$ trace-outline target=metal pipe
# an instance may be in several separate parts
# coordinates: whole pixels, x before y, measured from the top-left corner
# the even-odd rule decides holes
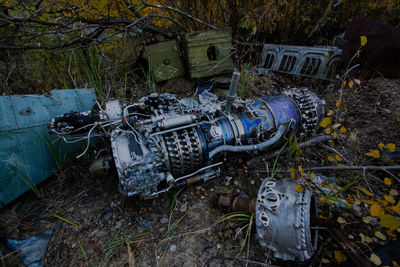
[[[264,142],[258,144],[252,145],[233,146],[231,145],[223,145],[216,148],[209,153],[209,157],[210,159],[214,157],[217,154],[224,151],[237,152],[242,152],[256,150],[261,150],[273,145],[274,144],[278,141],[279,141],[288,128],[286,124],[281,124],[278,128],[278,129],[274,136],[270,139]]]

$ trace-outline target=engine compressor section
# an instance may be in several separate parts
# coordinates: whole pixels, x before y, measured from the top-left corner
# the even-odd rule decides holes
[[[199,101],[192,99],[178,99],[172,94],[154,94],[141,98],[138,102],[123,104],[117,100],[107,101],[97,114],[90,111],[81,113],[73,112],[54,118],[50,126],[52,132],[57,134],[67,142],[73,142],[75,137],[82,139],[82,133],[88,140],[94,136],[104,135],[110,137],[112,152],[119,178],[119,191],[126,196],[139,196],[143,198],[151,198],[169,190],[173,187],[202,180],[206,181],[218,176],[220,166],[226,153],[251,151],[269,149],[283,142],[287,133],[294,132],[298,135],[310,135],[314,133],[323,117],[326,103],[309,90],[292,88],[284,91],[281,96],[271,96],[253,97],[245,100],[238,98],[233,101],[222,101],[215,95],[207,91],[199,95]]]

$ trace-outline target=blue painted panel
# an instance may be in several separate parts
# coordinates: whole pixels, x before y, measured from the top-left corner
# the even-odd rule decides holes
[[[85,144],[85,142],[68,145],[60,141],[55,141],[56,135],[49,135],[47,127],[53,117],[72,111],[84,111],[91,110],[95,102],[96,98],[93,89],[68,89],[66,90],[53,90],[50,95],[0,96],[0,111],[2,115],[0,118],[0,207],[7,204],[28,190],[32,189],[39,183],[43,181],[57,171],[57,166],[56,161],[63,162],[65,157],[67,160],[73,152],[80,151]]]

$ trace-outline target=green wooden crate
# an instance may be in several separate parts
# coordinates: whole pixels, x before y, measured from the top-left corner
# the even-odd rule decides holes
[[[174,41],[163,42],[158,44],[152,45],[145,48],[150,68],[154,76],[156,82],[167,80],[187,74],[185,68],[180,45],[178,41],[174,40]]]
[[[233,61],[231,56],[232,52],[232,44],[231,29],[219,29],[203,32],[198,32],[185,34],[184,39],[185,52],[190,78],[199,78],[212,76],[233,71]]]

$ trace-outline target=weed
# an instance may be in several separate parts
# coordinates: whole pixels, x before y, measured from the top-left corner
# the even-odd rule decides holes
[[[55,163],[62,179],[66,177],[63,167],[66,159],[66,152],[62,153],[63,149],[62,148],[61,138],[59,137],[58,137],[53,140],[52,140],[46,135],[40,135],[34,131],[32,132],[43,141],[47,146]]]
[[[15,171],[15,172],[21,179],[30,189],[39,199],[41,196],[41,195],[38,189],[35,184],[32,180],[31,178],[27,178],[17,167],[9,163],[8,162],[8,166]],[[27,174],[29,175],[28,171]]]

